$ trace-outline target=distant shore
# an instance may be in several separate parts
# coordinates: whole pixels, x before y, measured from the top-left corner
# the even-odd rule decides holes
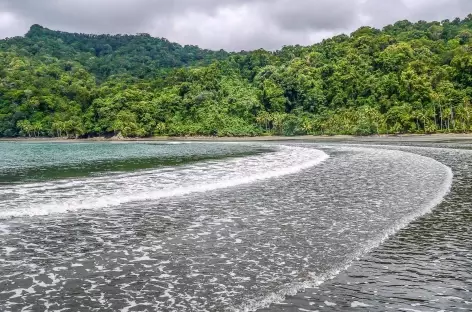
[[[327,142],[400,142],[429,142],[452,141],[468,141],[472,140],[472,133],[470,134],[432,134],[428,135],[418,134],[392,135],[353,136],[349,135],[319,136],[308,135],[300,136],[268,136],[246,137],[213,137],[203,136],[181,137],[160,137],[138,138],[109,138],[101,137],[74,139],[62,138],[38,137],[32,137],[0,138],[0,142],[44,142],[46,143],[63,142],[152,142],[185,141],[229,142],[246,142],[256,141],[260,142],[269,141],[294,141]]]

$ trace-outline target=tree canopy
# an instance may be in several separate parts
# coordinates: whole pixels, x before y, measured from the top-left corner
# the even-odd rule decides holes
[[[194,46],[184,46],[144,34],[134,35],[92,35],[57,32],[34,24],[26,36],[0,40],[0,136],[61,136],[76,137],[120,134],[127,137],[143,137],[157,135],[194,135],[249,136],[267,134],[293,135],[298,134],[360,134],[458,132],[472,132],[472,14],[464,19],[446,20],[439,22],[418,22],[400,21],[381,30],[364,26],[349,35],[339,35],[310,46],[287,46],[278,51],[258,51],[235,53],[204,50]]]

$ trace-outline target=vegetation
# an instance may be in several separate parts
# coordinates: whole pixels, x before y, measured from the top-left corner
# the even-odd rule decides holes
[[[364,26],[350,35],[340,35],[309,47],[289,46],[275,52],[260,50],[250,52],[232,53],[203,50],[193,46],[182,46],[144,34],[120,36],[72,34],[53,31],[34,25],[26,36],[0,40],[0,136],[63,136],[74,137],[108,135],[120,135],[128,137],[142,137],[156,135],[207,135],[230,136],[318,134],[359,134],[461,132],[472,132],[472,14],[462,20],[411,23],[403,20],[380,30]]]

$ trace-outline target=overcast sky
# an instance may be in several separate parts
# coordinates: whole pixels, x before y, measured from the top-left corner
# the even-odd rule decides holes
[[[314,43],[332,35],[351,32],[361,25],[381,27],[402,19],[416,20],[440,20],[466,16],[472,12],[472,0],[0,0],[0,38],[10,37],[24,34],[33,23],[57,30],[87,33],[132,33],[145,32],[157,37],[163,37],[182,44],[194,44],[205,48],[235,50],[250,50],[259,48],[278,49],[284,45],[299,44],[304,45]]]

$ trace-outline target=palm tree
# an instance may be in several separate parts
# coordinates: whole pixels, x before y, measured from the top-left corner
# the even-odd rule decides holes
[[[31,124],[28,120],[20,120],[22,121],[18,121],[17,126],[22,132],[28,134],[29,137],[31,137],[31,132],[33,129],[32,125]]]
[[[41,122],[39,121],[36,122],[32,124],[32,129],[35,136],[36,138],[36,136],[40,136],[42,129],[43,131],[43,126]]]
[[[307,134],[311,134],[311,133],[313,129],[313,125],[311,120],[306,116],[304,116],[301,123],[303,131]]]
[[[275,128],[278,134],[281,134],[283,129],[284,122],[286,118],[286,114],[284,113],[275,113],[273,114],[272,115],[272,120]]]
[[[274,121],[272,116],[269,112],[265,111],[260,111],[256,118],[256,122],[265,127],[266,132],[269,132],[270,122]]]

